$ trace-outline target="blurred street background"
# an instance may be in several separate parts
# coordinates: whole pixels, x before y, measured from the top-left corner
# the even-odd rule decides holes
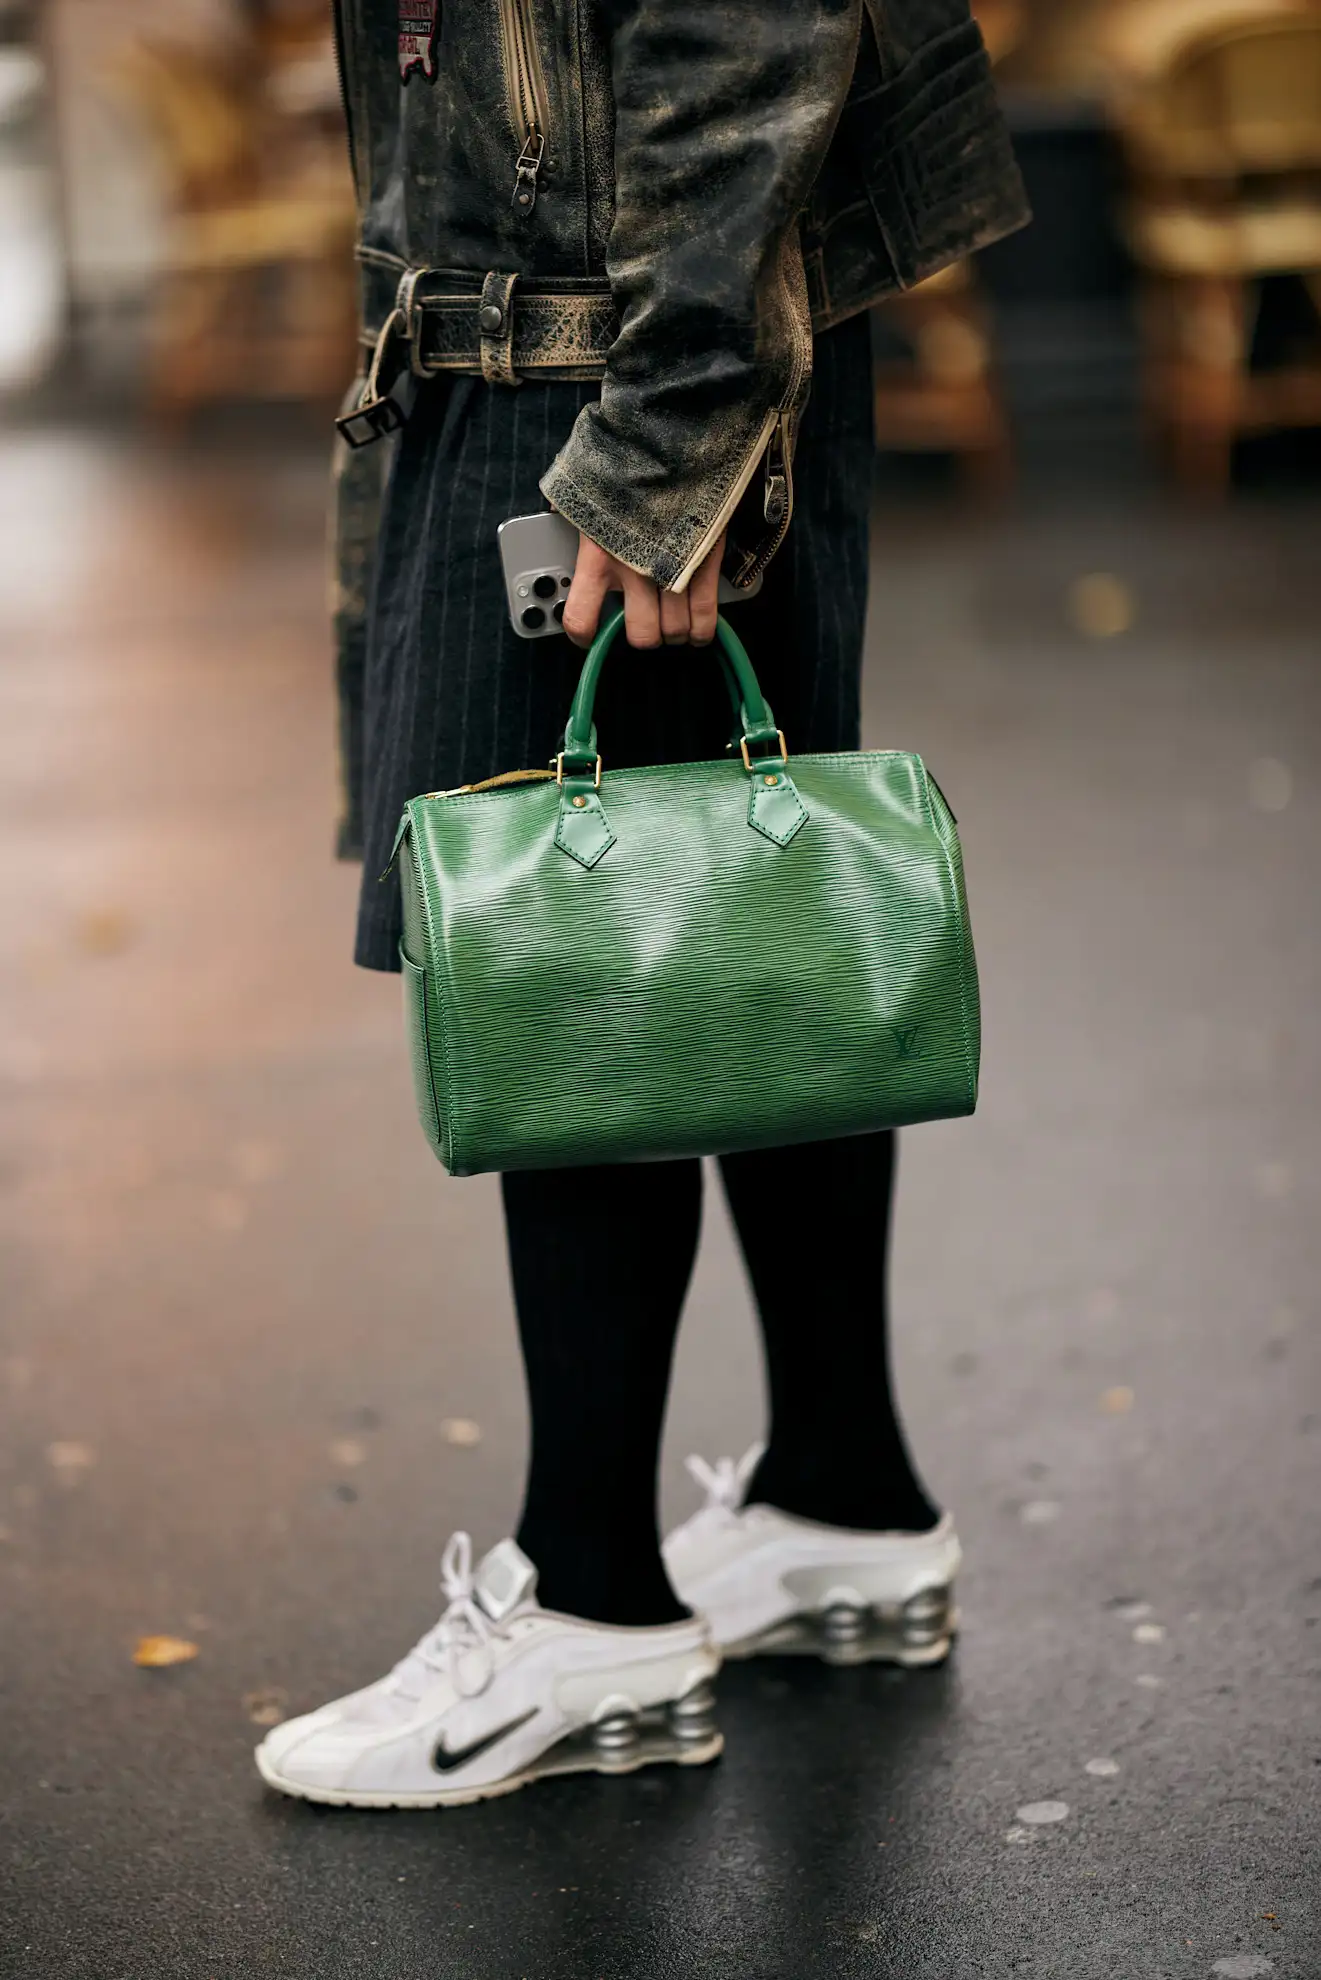
[[[421,1980],[982,1980],[1321,1980],[1321,1189],[1321,926],[1321,8],[1282,0],[985,0],[980,8],[1038,218],[1032,230],[875,313],[876,516],[865,741],[922,751],[960,816],[987,1011],[983,1101],[977,1118],[904,1136],[895,1289],[900,1389],[923,1470],[964,1534],[963,1640],[945,1672],[833,1671],[787,1660],[736,1666],[721,1681],[727,1754],[717,1769],[555,1782],[477,1809],[381,1817],[284,1803],[261,1789],[249,1753],[264,1727],[378,1675],[439,1613],[438,1553],[455,1525],[490,1544],[516,1516],[526,1423],[493,1181],[446,1179],[414,1122],[396,984],[349,963],[357,869],[334,861],[337,773],[324,537],[330,417],[355,366],[351,207],[327,0],[0,0],[0,1974],[43,1980]],[[747,1293],[714,1187],[666,1440],[666,1517],[692,1509],[683,1454],[740,1452],[761,1430],[761,1387]]]

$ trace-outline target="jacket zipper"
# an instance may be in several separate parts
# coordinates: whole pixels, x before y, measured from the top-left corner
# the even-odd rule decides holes
[[[520,148],[516,164],[512,203],[517,214],[528,215],[535,205],[538,191],[538,175],[543,162],[548,124],[548,102],[531,11],[531,0],[498,0],[506,79],[512,127]]]
[[[763,515],[772,533],[755,556],[736,574],[743,584],[751,583],[769,564],[780,548],[792,520],[794,504],[793,455],[804,382],[810,377],[812,362],[812,336],[809,319],[805,325],[797,308],[786,257],[801,251],[796,227],[785,236],[779,259],[779,273],[791,329],[793,360],[790,382],[781,404],[765,457]]]
[[[343,11],[343,0],[332,0],[334,56],[345,123],[350,166],[356,192],[361,193],[358,175],[358,165],[352,111],[347,81]]]
[[[797,416],[794,411],[781,411],[777,416],[765,455],[763,514],[772,533],[763,543],[761,549],[744,564],[736,575],[736,583],[749,584],[766,569],[781,546],[792,520],[794,504],[793,470],[792,465]]]
[[[793,227],[786,235],[780,250],[778,270],[790,325],[792,352],[791,376],[779,406],[768,414],[739,478],[680,575],[675,588],[684,589],[730,521],[760,462],[764,462],[763,515],[771,533],[731,576],[735,588],[749,584],[769,565],[782,543],[792,520],[794,500],[792,461],[803,383],[810,374],[812,351],[811,330],[804,326],[796,309],[785,257],[798,251],[797,230]]]

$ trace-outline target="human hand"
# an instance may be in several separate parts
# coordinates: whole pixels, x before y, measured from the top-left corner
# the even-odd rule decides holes
[[[719,577],[724,545],[723,532],[683,593],[660,590],[655,583],[619,561],[582,533],[573,582],[566,601],[562,624],[573,643],[585,649],[597,633],[604,599],[609,591],[623,589],[626,637],[632,646],[644,648],[689,643],[700,647],[710,643],[715,634]]]

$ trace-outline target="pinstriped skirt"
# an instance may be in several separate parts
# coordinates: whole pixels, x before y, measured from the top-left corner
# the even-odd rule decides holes
[[[523,641],[509,627],[496,532],[501,521],[545,508],[537,482],[598,387],[591,383],[529,383],[514,391],[460,376],[425,385],[399,441],[385,494],[369,618],[364,713],[364,861],[355,958],[364,967],[397,971],[401,916],[397,879],[381,876],[404,803],[419,792],[477,781],[505,770],[546,764],[558,745],[583,655],[564,638]],[[870,326],[863,313],[816,339],[813,387],[795,455],[795,520],[758,596],[730,608],[792,753],[856,748],[859,740],[859,684],[866,604],[872,459]],[[713,652],[680,647],[641,652],[620,646],[606,666],[596,708],[602,756],[610,767],[719,756],[728,740],[728,703]]]

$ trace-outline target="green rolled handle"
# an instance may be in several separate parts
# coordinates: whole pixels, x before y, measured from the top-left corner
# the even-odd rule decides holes
[[[748,774],[746,825],[779,848],[790,845],[810,817],[787,766],[784,744],[742,642],[723,618],[717,618],[717,648],[735,709],[744,766]],[[595,697],[604,660],[624,623],[625,613],[620,609],[602,626],[585,659],[569,715],[557,768],[560,788],[554,844],[585,871],[593,871],[618,842],[603,799],[594,712]]]
[[[716,625],[717,651],[724,670],[742,740],[750,744],[776,743],[779,739],[773,715],[763,695],[748,653],[730,624],[721,616]],[[624,624],[625,612],[620,608],[603,624],[586,656],[566,724],[564,739],[565,768],[572,764],[595,764],[598,750],[594,716],[595,697],[605,660]]]

